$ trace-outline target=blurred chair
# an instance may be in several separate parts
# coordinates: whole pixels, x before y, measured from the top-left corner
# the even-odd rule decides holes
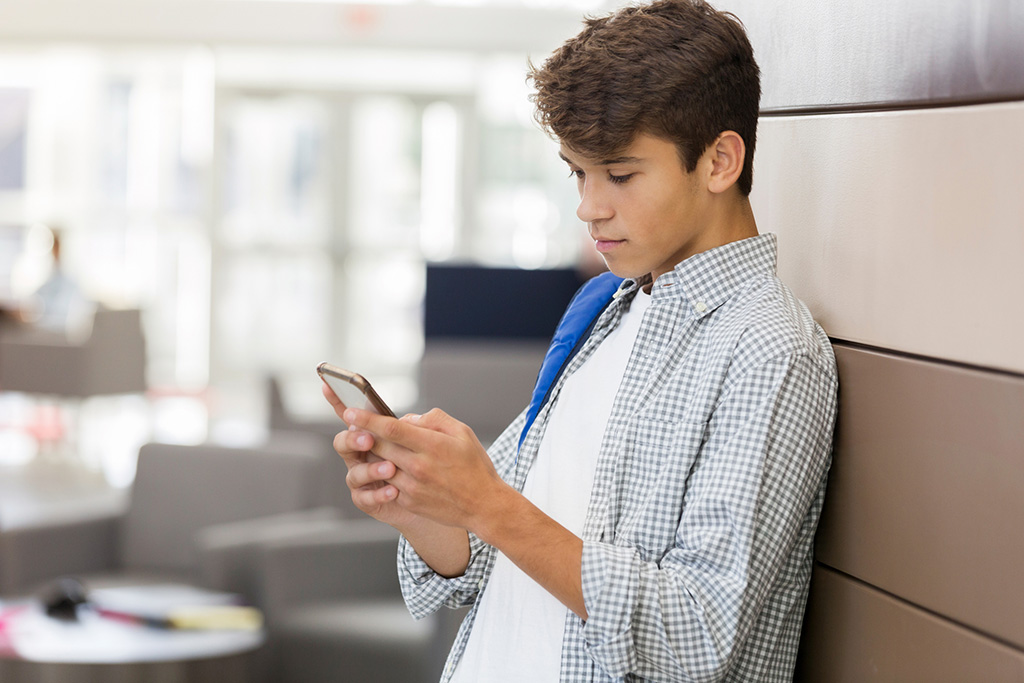
[[[427,339],[419,369],[420,392],[417,413],[437,407],[471,427],[484,446],[489,446],[529,403],[534,384],[548,346],[548,341],[518,340],[513,341],[460,339]]]
[[[30,328],[7,329],[0,339],[0,390],[79,398],[100,395],[143,392],[146,388],[145,371],[145,346],[139,310],[113,310],[101,309],[96,311],[88,337],[81,341],[71,340],[62,334]]]
[[[396,569],[397,532],[371,519],[339,521],[265,543],[262,552],[265,607],[273,661],[272,680],[291,683],[336,683],[372,681],[376,683],[435,683],[440,678],[444,663],[465,610],[446,610],[416,622],[409,613],[401,596]]]
[[[552,335],[565,307],[582,283],[580,274],[571,269],[537,269],[497,268],[466,265],[431,264],[427,266],[424,306],[424,352],[420,367],[418,413],[436,406],[470,426],[485,445],[493,441],[529,403],[534,384]]]
[[[239,593],[249,597],[253,605],[265,608],[267,601],[265,590],[263,552],[267,545],[281,540],[335,529],[342,518],[337,508],[326,506],[312,509],[209,526],[202,529],[196,534],[195,542],[198,556],[198,569],[197,580],[201,585],[216,590]]]
[[[272,447],[232,448],[210,445],[191,446],[149,443],[140,448],[136,477],[126,509],[70,519],[46,520],[0,531],[0,593],[9,594],[27,591],[54,577],[72,575],[83,579],[90,586],[194,580],[198,572],[196,534],[206,526],[289,513],[311,507],[322,464],[322,442],[302,435],[292,435],[287,439],[279,438]]]
[[[205,587],[244,594],[265,612],[268,630],[268,643],[259,655],[258,683],[315,683],[319,681],[436,682],[462,616],[454,613],[417,622],[409,615],[400,592],[396,569],[397,532],[365,516],[353,506],[344,478],[348,468],[333,449],[333,438],[345,426],[338,420],[311,421],[296,419],[286,410],[278,382],[272,378],[267,382],[270,407],[270,443],[299,434],[318,444],[322,457],[313,497],[320,507],[272,516],[209,526],[196,533],[199,583]]]
[[[314,494],[318,505],[335,507],[344,518],[355,518],[364,516],[353,506],[345,480],[348,469],[333,447],[333,442],[336,435],[345,429],[344,423],[336,418],[321,420],[296,419],[287,409],[279,381],[274,377],[268,377],[267,382],[267,397],[269,404],[269,438],[271,442],[280,438],[288,439],[292,434],[301,434],[311,439],[319,439],[322,444],[323,463]]]

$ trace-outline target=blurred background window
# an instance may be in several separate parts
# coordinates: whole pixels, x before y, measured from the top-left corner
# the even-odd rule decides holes
[[[62,269],[100,307],[142,309],[147,348],[147,400],[88,400],[76,406],[69,426],[79,447],[120,486],[131,481],[133,456],[142,440],[250,442],[265,436],[268,377],[276,377],[289,410],[302,418],[328,415],[313,368],[324,359],[365,373],[396,408],[413,405],[418,395],[416,368],[424,348],[422,310],[427,263],[456,263],[525,268],[574,266],[585,235],[575,216],[576,194],[554,143],[535,127],[525,76],[529,59],[539,61],[578,26],[582,12],[602,9],[596,2],[392,2],[355,5],[209,0],[213,19],[163,23],[143,12],[93,21],[86,15],[46,12],[22,1],[17,24],[0,31],[22,32],[0,50],[0,307],[14,311],[55,267],[38,233],[60,231]],[[34,399],[0,393],[0,439],[10,460],[30,458],[40,445],[24,436],[35,419]],[[111,455],[110,431],[120,434]]]

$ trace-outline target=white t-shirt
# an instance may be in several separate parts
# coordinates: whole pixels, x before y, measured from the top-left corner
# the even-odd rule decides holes
[[[640,290],[619,324],[577,371],[567,378],[552,412],[535,461],[525,483],[523,494],[547,515],[578,536],[582,534],[597,463],[600,446],[615,397],[651,297]],[[520,569],[499,551],[464,653],[453,676],[452,683],[539,683],[559,681],[561,648],[567,608]]]

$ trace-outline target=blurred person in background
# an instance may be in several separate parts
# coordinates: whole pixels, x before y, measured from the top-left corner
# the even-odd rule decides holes
[[[46,279],[26,300],[21,311],[21,319],[42,330],[65,334],[73,333],[87,327],[95,309],[95,303],[86,296],[80,286],[67,274],[62,261],[62,231],[56,227],[44,227],[50,238],[50,250],[51,262],[49,274]]]

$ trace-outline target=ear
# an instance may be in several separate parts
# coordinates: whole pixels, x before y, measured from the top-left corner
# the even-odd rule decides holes
[[[708,181],[708,189],[714,193],[721,193],[734,186],[742,171],[745,159],[745,144],[741,136],[736,132],[729,130],[721,133],[718,137],[709,147],[707,151],[711,165],[711,171]]]

